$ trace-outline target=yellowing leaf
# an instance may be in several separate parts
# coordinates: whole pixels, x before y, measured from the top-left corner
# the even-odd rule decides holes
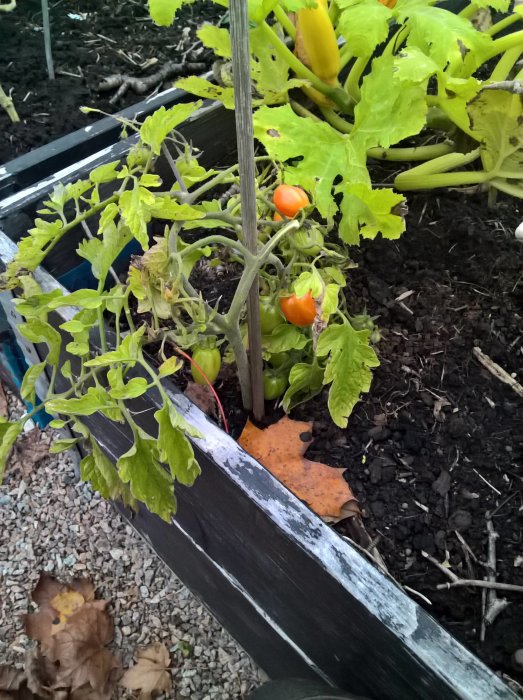
[[[51,599],[50,604],[58,614],[58,623],[53,623],[51,634],[52,636],[62,630],[71,616],[78,612],[85,602],[84,598],[79,592],[72,590],[65,590]]]

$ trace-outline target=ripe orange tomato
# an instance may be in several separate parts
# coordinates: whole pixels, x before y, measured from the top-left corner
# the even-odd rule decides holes
[[[273,215],[273,221],[278,222],[284,221],[282,215],[278,212],[276,210]]]
[[[293,218],[299,211],[310,204],[307,194],[299,187],[284,184],[278,186],[275,190],[273,196],[273,202],[279,212],[289,218]]]
[[[316,309],[314,300],[309,291],[305,295],[298,297],[294,294],[288,297],[282,297],[279,301],[281,310],[287,321],[294,325],[301,327],[309,326],[313,323],[316,316]]]

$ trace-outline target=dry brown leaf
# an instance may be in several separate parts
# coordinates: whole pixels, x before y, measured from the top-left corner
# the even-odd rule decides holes
[[[125,672],[119,683],[128,690],[140,690],[140,700],[149,700],[153,693],[168,692],[172,687],[172,681],[171,676],[168,670],[170,663],[170,657],[168,649],[161,643],[158,642],[138,652],[137,663]]]
[[[10,473],[16,471],[23,477],[26,477],[30,475],[35,465],[49,454],[50,439],[48,435],[40,430],[40,428],[36,427],[26,433],[23,433],[14,445],[8,462],[7,469]]]
[[[70,691],[76,693],[75,700],[103,700],[110,698],[112,686],[118,677],[119,665],[112,653],[103,647],[113,639],[113,622],[105,610],[108,601],[94,599],[94,587],[88,580],[76,580],[64,585],[49,574],[42,574],[33,594],[33,600],[40,605],[39,612],[25,616],[26,633],[32,638],[40,642],[42,654],[53,669],[53,678],[49,684],[54,690],[53,700],[66,688],[64,698],[69,698]]]
[[[312,422],[294,421],[285,416],[279,421],[264,430],[259,429],[249,419],[238,441],[244,449],[262,464],[293,493],[308,504],[310,508],[328,522],[335,522],[360,512],[355,498],[343,475],[346,470],[328,466],[322,463],[310,461],[303,456],[311,440]]]
[[[8,418],[8,404],[6,394],[2,382],[0,382],[0,417]]]
[[[188,398],[206,414],[216,419],[218,418],[216,403],[215,398],[209,386],[205,384],[201,385],[189,381],[184,393]]]
[[[25,680],[25,673],[22,669],[18,669],[5,665],[0,665],[0,691],[17,691]]]

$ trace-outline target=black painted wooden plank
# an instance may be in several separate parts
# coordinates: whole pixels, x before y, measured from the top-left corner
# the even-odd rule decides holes
[[[197,99],[178,88],[171,88],[123,109],[112,117],[105,117],[83,128],[66,135],[14,159],[0,166],[0,200],[39,181],[68,166],[74,164],[88,156],[116,143],[120,139],[121,126],[114,117],[142,120],[161,106],[170,107],[179,102]]]

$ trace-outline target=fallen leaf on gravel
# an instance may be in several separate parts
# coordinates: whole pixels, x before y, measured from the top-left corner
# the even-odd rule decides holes
[[[60,664],[56,680],[56,687],[70,687],[73,691],[88,683],[94,690],[104,694],[114,677],[113,670],[120,666],[110,651],[104,648],[113,638],[113,622],[107,613],[92,607],[88,604],[70,618],[62,631],[52,637],[48,654],[49,659]]]
[[[138,652],[137,663],[125,672],[119,683],[128,690],[141,690],[139,700],[149,700],[154,693],[168,692],[172,687],[172,683],[171,676],[168,670],[170,663],[170,656],[166,646],[158,642]]]
[[[7,399],[4,388],[2,383],[0,381],[0,417],[8,418],[8,404]]]
[[[75,580],[68,584],[61,583],[49,574],[43,573],[31,596],[40,607],[39,611],[25,616],[25,625],[28,636],[40,642],[42,653],[48,663],[52,662],[52,673],[53,700],[58,700],[58,694],[65,688],[67,692],[62,696],[71,700],[70,691],[74,693],[75,700],[103,700],[111,696],[111,689],[117,679],[119,664],[111,652],[105,647],[113,638],[113,622],[105,610],[108,601],[95,599],[93,585],[87,580]]]
[[[240,445],[264,466],[292,492],[326,521],[335,522],[360,513],[356,500],[343,475],[346,470],[328,466],[322,463],[310,461],[303,456],[312,439],[312,422],[294,421],[285,416],[279,421],[264,430],[257,428],[249,419],[239,439]]]
[[[21,435],[13,447],[7,466],[7,471],[11,472],[18,471],[22,477],[28,477],[33,470],[33,467],[41,460],[49,454],[50,439],[48,435],[40,430],[37,426],[30,431]]]
[[[205,384],[201,385],[189,381],[185,390],[185,395],[206,414],[216,419],[218,417],[215,398],[209,386]]]

